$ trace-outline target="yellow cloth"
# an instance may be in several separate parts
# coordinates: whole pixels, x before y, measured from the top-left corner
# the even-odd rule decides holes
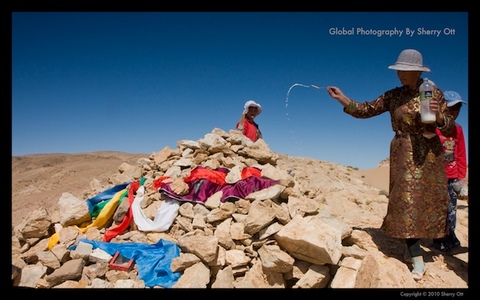
[[[89,228],[93,227],[102,228],[113,215],[120,201],[127,193],[127,188],[117,192],[114,196],[103,208],[93,223],[84,228],[77,228],[83,233],[85,233]]]
[[[48,249],[50,250],[58,243],[59,239],[59,233],[57,232],[55,233],[51,236],[47,245]]]
[[[75,226],[78,229],[84,234],[89,228],[94,227],[100,228],[104,226],[107,222],[113,215],[121,199],[126,196],[128,192],[128,188],[126,188],[117,192],[112,198],[103,208],[93,223],[92,223],[86,227],[82,228]],[[58,243],[59,239],[59,233],[57,232],[51,236],[47,245],[48,249],[50,250]]]

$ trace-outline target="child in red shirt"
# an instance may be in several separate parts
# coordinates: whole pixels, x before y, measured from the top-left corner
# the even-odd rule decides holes
[[[462,127],[456,122],[456,130],[451,137],[447,137],[443,136],[440,130],[436,130],[444,150],[444,159],[450,197],[450,202],[448,207],[447,224],[449,228],[447,236],[443,238],[433,240],[433,245],[436,249],[447,252],[459,246],[460,242],[455,234],[456,220],[457,200],[460,192],[467,193],[466,177],[467,169],[465,140]],[[462,105],[467,103],[461,99],[459,94],[453,91],[445,91],[444,95],[448,108],[455,120],[459,116]]]
[[[254,142],[259,139],[262,138],[262,134],[257,123],[254,122],[254,120],[262,111],[261,105],[252,100],[250,100],[245,103],[243,112],[239,122],[236,124],[236,128],[242,132],[247,137]]]

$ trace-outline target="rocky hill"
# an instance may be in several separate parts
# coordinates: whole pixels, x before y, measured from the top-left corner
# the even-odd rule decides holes
[[[375,186],[365,171],[322,161],[273,153],[262,139],[253,144],[235,131],[226,132],[217,128],[198,141],[179,140],[176,149],[165,148],[149,155],[106,152],[75,154],[45,154],[12,158],[12,286],[39,288],[255,288],[452,288],[467,294],[468,282],[468,201],[460,201],[458,207],[457,234],[462,243],[462,251],[449,255],[432,251],[427,240],[423,241],[428,272],[418,283],[410,277],[409,265],[405,263],[403,243],[387,236],[379,229],[388,203],[384,171],[382,187]],[[171,258],[154,261],[158,265],[164,265],[164,269],[151,269],[145,255],[136,256],[129,270],[114,269],[110,263],[116,249],[128,256],[133,254],[122,248],[132,243],[139,247],[155,247],[163,251],[169,246]],[[198,166],[210,170],[227,169],[226,186],[213,193],[206,193],[205,199],[189,198],[194,187],[204,185],[198,181],[185,182],[198,170]],[[116,204],[110,199],[98,215],[93,216],[86,203],[105,192],[128,182],[124,189],[132,194]],[[259,170],[261,177],[245,176],[245,171]],[[157,272],[154,280],[150,272]]]

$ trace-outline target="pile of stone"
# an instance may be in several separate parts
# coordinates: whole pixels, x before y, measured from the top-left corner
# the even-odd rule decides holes
[[[85,200],[112,186],[145,178],[145,199],[142,203],[142,211],[152,219],[167,199],[152,185],[159,177],[166,176],[177,180],[186,178],[198,165],[209,169],[229,168],[228,182],[233,183],[241,179],[241,170],[247,167],[255,167],[261,170],[262,177],[276,180],[279,184],[251,193],[243,199],[221,202],[221,192],[210,196],[205,203],[179,202],[178,214],[167,230],[160,232],[140,231],[133,221],[126,231],[114,237],[110,243],[137,243],[154,244],[161,240],[173,242],[181,249],[180,254],[171,261],[170,270],[182,274],[171,288],[337,288],[416,287],[406,265],[398,259],[385,256],[378,248],[367,230],[361,229],[380,225],[386,209],[387,197],[350,174],[351,169],[331,163],[277,154],[261,139],[254,143],[236,130],[226,131],[216,128],[197,141],[185,140],[177,141],[177,149],[165,148],[137,161],[136,165],[122,164],[106,185],[93,178],[89,190],[85,192],[81,200],[65,191],[58,202],[59,211],[54,213],[41,209],[36,210],[12,231],[12,286],[39,288],[166,288],[162,286],[147,286],[138,275],[138,267],[134,262],[128,270],[113,269],[111,263],[112,255],[85,245],[81,240],[103,241],[105,232],[119,224],[130,209],[128,201],[121,201],[110,221],[101,228],[91,227],[83,233],[77,229],[92,220]],[[52,235],[58,236],[58,241],[52,245]]]

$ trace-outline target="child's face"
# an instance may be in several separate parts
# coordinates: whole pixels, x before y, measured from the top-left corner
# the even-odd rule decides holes
[[[248,109],[248,110],[247,114],[246,114],[248,118],[252,118],[253,119],[258,113],[258,107],[254,106],[250,106]]]
[[[458,103],[450,107],[448,107],[448,109],[452,115],[455,121],[456,118],[457,120],[457,118],[459,114],[461,109],[462,103]]]

